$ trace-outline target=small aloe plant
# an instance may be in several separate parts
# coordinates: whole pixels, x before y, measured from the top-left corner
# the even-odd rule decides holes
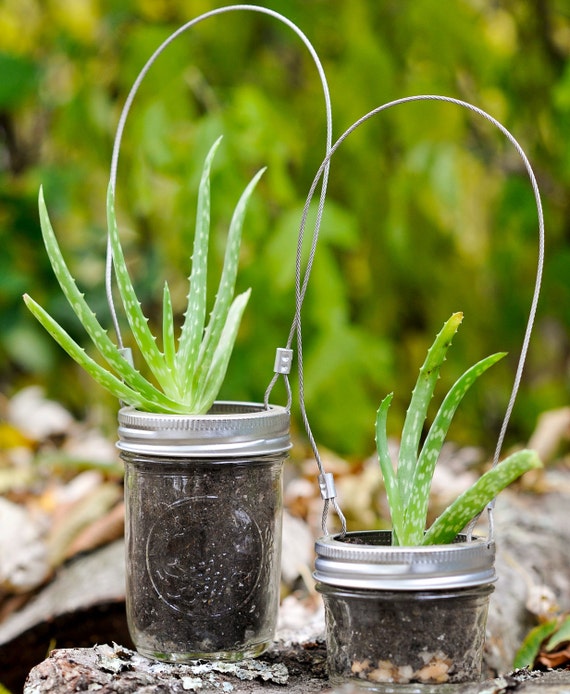
[[[426,531],[429,494],[436,463],[453,417],[464,395],[479,376],[506,354],[500,353],[490,355],[467,370],[455,383],[446,395],[420,449],[420,439],[428,408],[447,351],[463,317],[463,313],[454,313],[444,325],[428,352],[419,374],[405,418],[396,470],[393,465],[388,450],[386,424],[393,393],[386,396],[378,409],[376,424],[376,444],[393,525],[393,544],[408,546],[450,543],[464,527],[492,501],[499,492],[528,470],[542,466],[535,451],[521,450],[511,455],[488,471],[446,509]]]
[[[39,196],[39,212],[43,239],[53,270],[66,298],[100,354],[107,364],[108,369],[92,359],[48,313],[28,295],[24,295],[25,303],[35,317],[69,355],[97,381],[125,404],[150,412],[180,414],[200,414],[208,411],[217,396],[225,375],[243,313],[249,298],[250,289],[234,298],[242,228],[248,201],[263,171],[258,172],[245,189],[238,202],[230,224],[219,286],[207,326],[207,264],[210,218],[210,169],[220,141],[220,137],[210,149],[203,168],[199,189],[188,302],[177,346],[176,345],[172,303],[168,285],[164,285],[163,306],[162,351],[150,330],[129,276],[119,238],[114,206],[114,195],[110,185],[107,197],[107,218],[115,272],[118,287],[133,337],[157,385],[148,380],[127,360],[109,337],[80,292],[64,260],[51,225],[41,188]]]

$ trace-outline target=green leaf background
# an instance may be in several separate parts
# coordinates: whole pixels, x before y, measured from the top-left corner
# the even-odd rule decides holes
[[[536,214],[528,180],[515,154],[488,124],[448,104],[413,104],[377,116],[347,140],[332,162],[329,202],[304,312],[307,408],[316,437],[323,445],[358,457],[374,450],[374,412],[385,393],[395,391],[389,425],[398,433],[422,357],[445,316],[462,310],[467,318],[437,389],[445,393],[465,367],[491,352],[506,351],[509,355],[475,386],[460,408],[451,438],[491,448],[507,402],[530,301],[536,262]],[[163,285],[168,282],[175,316],[184,308],[200,171],[209,146],[223,133],[225,142],[212,169],[211,296],[215,295],[228,224],[243,187],[262,166],[268,167],[251,200],[244,230],[237,293],[253,288],[221,397],[260,400],[271,377],[275,347],[284,345],[293,313],[296,232],[306,194],[325,150],[325,118],[319,79],[308,54],[295,35],[273,19],[244,12],[211,19],[172,44],[144,80],[127,123],[119,165],[116,206],[121,238],[138,293],[155,334],[162,332]],[[55,232],[78,284],[102,323],[110,327],[104,294],[105,206],[112,142],[120,110],[138,70],[163,39],[180,24],[222,2],[90,0],[67,6],[31,0],[28,4],[9,2],[0,9],[1,58],[0,134],[0,380],[7,395],[30,381],[44,384],[50,394],[78,411],[97,404],[113,423],[117,403],[89,380],[30,317],[20,297],[27,291],[83,346],[88,343],[58,289],[42,244],[37,211],[37,191],[43,183]],[[544,289],[525,377],[509,431],[510,441],[526,440],[540,411],[568,403],[567,359],[570,352],[570,227],[570,138],[570,17],[565,0],[442,3],[438,0],[411,2],[267,0],[266,5],[296,20],[320,53],[330,82],[336,136],[363,113],[388,100],[416,93],[441,93],[471,101],[501,120],[523,144],[541,182],[547,225],[547,252]],[[276,387],[273,400],[284,403],[286,394]]]

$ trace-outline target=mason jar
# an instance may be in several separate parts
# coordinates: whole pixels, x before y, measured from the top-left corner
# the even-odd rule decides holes
[[[318,540],[315,578],[325,606],[328,675],[335,686],[350,683],[352,690],[361,688],[378,692],[418,693],[460,691],[459,685],[480,680],[489,600],[495,578],[493,544],[479,539],[468,542],[463,535],[454,544],[416,547],[390,546],[391,533],[387,531],[346,533],[344,538],[327,536]]]
[[[290,447],[288,411],[284,408],[247,403],[217,403],[206,416],[157,415],[123,407],[119,414],[119,447],[125,464],[126,536],[126,605],[129,630],[136,648],[143,656],[173,662],[207,659],[237,660],[260,655],[271,643],[274,636],[279,599],[282,505],[282,465]]]

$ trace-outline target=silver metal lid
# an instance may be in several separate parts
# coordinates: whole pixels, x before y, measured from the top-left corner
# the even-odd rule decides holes
[[[317,540],[315,548],[317,553],[314,576],[316,580],[325,584],[344,588],[393,590],[398,591],[432,590],[473,587],[493,583],[496,579],[494,566],[495,550],[494,543],[478,538],[468,542],[465,536],[459,535],[457,541],[448,545],[409,547],[391,546],[391,531],[348,532],[343,541],[337,536],[326,536]]]
[[[188,457],[203,458],[226,457],[234,458],[285,452],[291,448],[289,433],[289,412],[283,407],[271,405],[266,409],[263,404],[244,402],[220,402],[215,403],[206,415],[180,415],[158,414],[139,411],[131,407],[122,408],[118,414],[119,425],[118,429],[119,439],[117,446],[121,451],[162,457]]]

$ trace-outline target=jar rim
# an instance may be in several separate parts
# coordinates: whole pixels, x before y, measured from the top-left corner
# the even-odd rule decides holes
[[[288,410],[281,406],[250,402],[228,401],[216,401],[208,413],[195,415],[151,413],[138,410],[132,407],[122,407],[118,415],[118,447],[121,451],[155,456],[205,458],[227,457],[234,458],[287,452],[291,447],[289,428],[290,415]]]
[[[380,589],[402,591],[441,589],[469,587],[493,583],[496,579],[494,563],[495,557],[495,543],[483,538],[474,538],[469,541],[465,535],[459,535],[455,542],[447,545],[431,545],[412,547],[391,546],[391,531],[382,531],[364,531],[347,533],[344,539],[339,535],[331,535],[319,538],[315,544],[316,555],[314,579],[328,585],[349,588]]]

